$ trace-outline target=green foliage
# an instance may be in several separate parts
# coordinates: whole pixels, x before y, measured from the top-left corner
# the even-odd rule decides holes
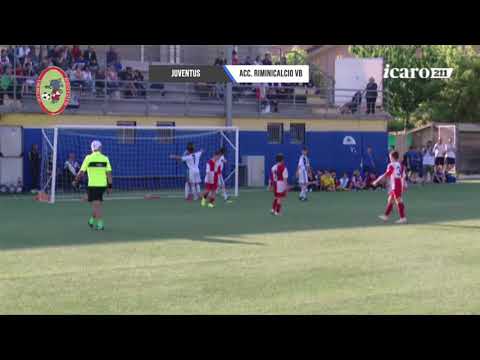
[[[422,123],[428,121],[461,122],[480,122],[480,103],[478,100],[480,96],[480,57],[467,53],[459,56],[453,66],[454,72],[451,79],[445,81],[443,85],[438,92],[420,104],[415,114],[414,114],[416,121]]]
[[[478,80],[480,76],[480,61],[471,47],[464,47],[453,45],[353,45],[349,50],[358,57],[383,57],[385,64],[389,64],[391,68],[420,68],[453,67],[454,71],[452,79],[448,80],[419,78],[413,79],[389,78],[384,80],[384,88],[386,92],[386,107],[391,114],[406,121],[408,128],[411,120],[414,124],[422,124],[428,121],[470,121],[478,117],[479,107],[477,100],[480,93]]]
[[[308,56],[307,52],[303,49],[299,48],[293,48],[292,51],[288,52],[286,55],[287,65],[307,65],[308,63]]]

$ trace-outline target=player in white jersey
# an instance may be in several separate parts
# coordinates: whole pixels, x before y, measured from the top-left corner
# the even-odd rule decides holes
[[[227,162],[227,161],[224,155],[225,155],[225,150],[226,149],[222,148],[219,150],[221,155],[217,163],[218,163],[218,172],[219,170],[218,179],[218,186],[217,193],[219,192],[221,187],[221,189],[223,193],[224,200],[228,202],[229,200],[228,194],[226,189],[226,185],[223,176],[223,170],[224,166]]]
[[[170,158],[183,161],[187,165],[188,169],[188,173],[187,178],[185,185],[185,198],[188,199],[189,195],[189,189],[191,188],[194,196],[194,200],[198,200],[201,191],[200,186],[201,180],[199,166],[200,160],[203,150],[195,152],[193,143],[189,143],[187,146],[187,150],[183,156],[171,155]]]
[[[309,181],[309,176],[311,173],[310,161],[308,157],[308,150],[305,146],[302,150],[302,153],[299,159],[297,170],[297,174],[298,182],[300,186],[301,190],[299,197],[300,201],[306,201],[307,197]]]

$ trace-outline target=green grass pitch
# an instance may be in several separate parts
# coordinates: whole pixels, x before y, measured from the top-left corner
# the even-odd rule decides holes
[[[35,202],[28,197],[20,199],[0,197],[0,314],[116,314],[123,313],[156,314],[459,314],[480,313],[480,183],[471,182],[462,184],[414,187],[405,195],[409,225],[382,224],[376,217],[384,210],[386,192],[332,193],[311,193],[309,203],[298,202],[298,193],[291,193],[284,205],[284,217],[274,217],[269,214],[272,197],[267,191],[244,192],[234,204],[224,204],[221,199],[215,209],[201,208],[198,203],[187,203],[181,199],[139,200],[118,200],[105,202],[105,232],[94,232],[86,225],[90,209],[86,203],[62,202],[52,205]]]

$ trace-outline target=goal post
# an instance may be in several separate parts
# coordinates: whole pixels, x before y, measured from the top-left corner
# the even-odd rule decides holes
[[[222,175],[229,195],[239,196],[239,129],[235,127],[130,126],[62,125],[42,129],[41,191],[48,195],[48,200],[51,204],[63,199],[85,199],[87,181],[86,177],[77,187],[72,182],[85,156],[91,152],[90,145],[93,140],[99,140],[102,144],[102,152],[109,157],[112,166],[113,186],[113,194],[105,199],[135,198],[164,197],[184,197],[187,177],[186,163],[170,158],[170,155],[184,155],[188,143],[193,143],[195,151],[204,150],[201,156],[199,167],[202,181],[200,185],[203,190],[206,163],[218,149],[224,148],[226,161]]]

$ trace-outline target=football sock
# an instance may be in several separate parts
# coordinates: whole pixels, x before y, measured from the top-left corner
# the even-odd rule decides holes
[[[405,208],[403,202],[399,203],[398,204],[398,211],[401,219],[405,218]]]
[[[385,211],[385,216],[389,216],[391,213],[393,209],[393,203],[388,203]]]
[[[101,219],[99,220],[98,220],[97,224],[97,228],[99,228],[99,229],[104,227],[104,223],[102,219]]]
[[[275,198],[272,204],[272,209],[275,213],[277,210],[276,210],[277,208],[277,201]]]
[[[277,211],[276,209],[277,213],[279,213],[281,212],[281,203],[278,203],[277,201]]]
[[[88,224],[90,225],[94,225],[95,223],[95,219],[92,215],[89,219]]]
[[[189,196],[189,190],[190,188],[188,183],[185,183],[185,198],[186,200]]]
[[[196,188],[196,194],[199,194],[201,193],[200,185],[198,184],[194,184],[196,185],[192,186],[195,190]],[[196,196],[198,195],[194,195]]]

